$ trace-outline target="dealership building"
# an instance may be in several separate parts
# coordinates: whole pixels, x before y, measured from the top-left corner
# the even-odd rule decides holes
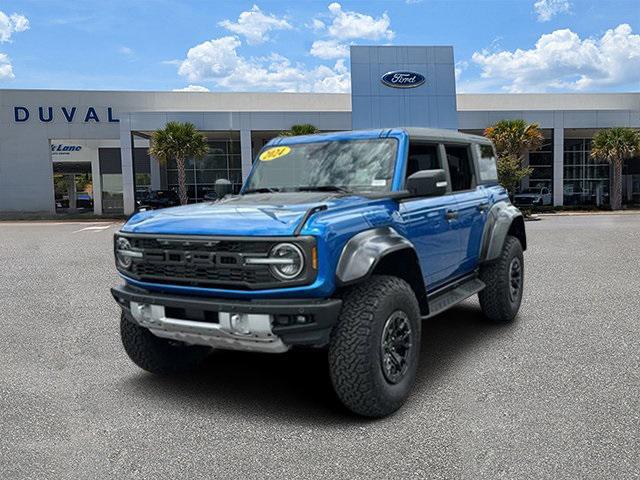
[[[539,124],[546,140],[543,146],[524,160],[534,169],[522,188],[547,189],[552,205],[596,205],[608,203],[610,165],[590,158],[590,142],[597,130],[618,126],[640,128],[640,93],[580,94],[456,94],[453,47],[351,47],[351,94],[85,91],[30,90],[0,90],[0,216],[31,212],[50,214],[90,212],[100,215],[130,214],[135,209],[136,197],[149,190],[176,189],[177,175],[174,163],[163,165],[148,155],[149,136],[170,121],[191,122],[209,139],[210,152],[205,158],[187,162],[188,195],[192,201],[201,201],[219,178],[229,179],[237,190],[251,168],[253,159],[267,141],[295,124],[309,123],[324,131],[403,126],[417,126],[452,129],[479,134],[487,127],[501,119],[521,119]],[[626,204],[640,204],[640,159],[633,159],[624,166],[623,199]]]

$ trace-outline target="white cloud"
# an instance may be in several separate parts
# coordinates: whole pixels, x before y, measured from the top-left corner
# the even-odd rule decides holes
[[[5,53],[0,53],[0,80],[11,79],[15,78],[10,60],[10,59]]]
[[[327,39],[314,41],[309,52],[312,56],[324,59],[334,59],[345,58],[349,56],[349,46],[345,41],[357,39],[376,40],[384,39],[391,40],[395,35],[393,31],[389,29],[390,19],[386,12],[377,18],[357,12],[349,11],[344,11],[339,3],[335,2],[328,6],[331,22],[328,27],[320,19],[313,19],[312,29],[316,31],[326,31]]]
[[[567,0],[537,0],[534,4],[534,9],[538,17],[538,21],[545,22],[551,20],[556,14],[563,13],[570,11],[571,3]]]
[[[331,23],[328,28],[328,33],[331,37],[342,40],[357,39],[378,40],[383,39],[390,40],[394,38],[395,33],[389,29],[390,23],[390,19],[387,13],[383,13],[381,17],[377,18],[361,13],[350,11],[344,11],[339,3],[335,2],[329,5],[328,8],[333,18]]]
[[[181,88],[177,89],[173,89],[174,92],[209,92],[210,90],[206,87],[198,85],[191,85],[191,84],[186,87]]]
[[[323,59],[330,59],[345,58],[349,56],[349,46],[341,43],[337,40],[332,39],[328,40],[318,40],[313,42],[310,52],[311,55]]]
[[[25,16],[15,13],[8,15],[1,11],[0,12],[0,43],[10,42],[13,34],[18,32],[22,32],[29,29],[29,20]],[[7,54],[0,52],[0,80],[12,79],[15,78],[12,65],[9,57]]]
[[[221,78],[228,74],[238,67],[241,60],[236,51],[241,44],[240,40],[237,37],[229,36],[219,38],[206,41],[188,50],[186,59],[181,62],[178,71],[180,75],[185,76],[191,81],[198,81],[202,79]]]
[[[481,78],[491,80],[495,86],[501,86],[503,90],[515,92],[562,90],[582,91],[629,85],[633,85],[637,89],[640,84],[640,35],[632,33],[631,25],[622,24],[613,29],[607,30],[600,39],[582,39],[570,29],[557,30],[549,34],[542,35],[536,43],[534,48],[528,50],[502,51],[491,53],[487,51],[475,52],[472,57],[473,61],[482,68]]]
[[[9,42],[14,32],[22,32],[29,29],[29,20],[25,16],[15,13],[8,15],[1,11],[0,12],[0,43]]]
[[[299,64],[292,64],[290,60],[281,55],[272,54],[267,57],[251,58],[244,57],[237,52],[237,48],[241,46],[241,41],[236,37],[228,36],[206,41],[190,49],[180,65],[178,73],[193,82],[210,81],[222,89],[237,90],[250,90],[334,92],[348,92],[350,87],[350,77],[343,59],[338,60],[333,67],[322,65],[312,68]]]
[[[244,36],[249,44],[258,44],[269,40],[267,33],[273,30],[287,30],[293,27],[283,18],[279,18],[272,14],[264,14],[257,5],[253,5],[251,10],[242,12],[239,17],[237,22],[233,22],[227,19],[218,24],[236,34]]]
[[[118,48],[118,52],[123,55],[128,56],[133,56],[135,52],[134,51],[134,50],[129,47],[125,46],[122,46]]]
[[[326,26],[324,22],[318,19],[315,18],[311,20],[311,24],[307,26],[317,32],[324,30]]]

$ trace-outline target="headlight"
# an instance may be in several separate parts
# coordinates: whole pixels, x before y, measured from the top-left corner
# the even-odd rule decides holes
[[[115,244],[115,252],[116,262],[119,267],[126,270],[130,268],[132,264],[132,260],[135,256],[137,258],[143,256],[142,252],[138,252],[131,250],[131,244],[126,238],[122,237],[117,237]]]
[[[270,264],[270,268],[273,274],[284,280],[290,280],[298,276],[304,270],[304,257],[302,251],[296,245],[289,243],[281,243],[274,246],[271,250],[269,256]]]

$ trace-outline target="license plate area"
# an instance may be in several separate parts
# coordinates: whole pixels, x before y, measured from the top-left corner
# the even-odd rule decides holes
[[[165,315],[168,317],[183,320],[187,320],[219,324],[219,317],[218,312],[206,310],[170,307],[165,307]]]

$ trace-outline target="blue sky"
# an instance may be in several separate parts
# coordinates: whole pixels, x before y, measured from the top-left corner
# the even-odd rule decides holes
[[[425,0],[351,1],[195,1],[147,0],[111,1],[0,0],[0,88],[102,89],[127,90],[171,90],[184,88],[217,91],[294,91],[349,92],[349,44],[454,45],[459,92],[547,92],[640,91],[640,2],[636,0],[503,0],[447,1]]]

